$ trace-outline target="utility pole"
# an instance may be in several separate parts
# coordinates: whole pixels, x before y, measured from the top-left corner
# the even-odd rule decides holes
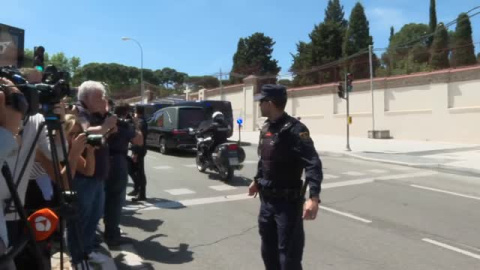
[[[374,99],[373,80],[373,62],[372,58],[373,50],[373,45],[369,45],[369,56],[370,74],[370,84],[372,103],[372,129],[373,135],[375,132],[375,120],[374,103]]]
[[[219,78],[220,86],[220,98],[223,102],[223,81],[222,83],[223,76],[221,68],[220,67],[220,71],[219,75],[220,79]]]
[[[350,73],[346,73],[345,76],[346,94],[347,118],[346,116],[347,128],[347,142],[346,149],[347,151],[351,151],[350,144],[350,127],[351,121],[350,117],[349,94],[352,90],[352,85],[353,77]]]

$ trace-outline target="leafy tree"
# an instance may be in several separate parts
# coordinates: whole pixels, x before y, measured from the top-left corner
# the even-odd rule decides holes
[[[293,84],[297,86],[329,82],[338,80],[339,70],[338,66],[319,70],[319,66],[326,64],[333,61],[338,60],[343,56],[342,46],[338,44],[343,44],[347,25],[347,21],[344,18],[344,12],[339,0],[329,0],[325,13],[325,21],[315,26],[309,36],[311,42],[299,42],[297,45],[297,53],[292,55],[293,59],[293,63],[290,70],[294,75]]]
[[[472,39],[472,30],[471,23],[469,17],[466,13],[461,13],[457,19],[457,23],[455,31],[455,47],[453,51],[453,61],[452,65],[457,66],[474,65],[477,61],[474,52],[474,47]]]
[[[341,24],[339,25],[345,29],[347,26],[347,22],[344,18],[344,15],[343,6],[341,5],[339,0],[329,0],[327,7],[325,11],[325,17],[324,22],[331,22]]]
[[[62,51],[58,53],[56,53],[51,56],[49,61],[44,63],[47,65],[53,65],[59,70],[70,72],[70,69],[69,60]]]
[[[365,78],[369,77],[369,57],[367,52],[368,50],[368,46],[373,44],[373,40],[369,32],[369,23],[366,17],[364,8],[361,3],[357,2],[357,3],[352,10],[346,35],[343,46],[343,54],[347,57],[359,53],[366,52],[348,61],[347,63],[349,71],[354,74],[355,78]]]
[[[293,63],[290,69],[291,72],[294,73],[294,79],[293,84],[296,86],[307,85],[315,83],[314,79],[309,75],[308,69],[311,69],[313,61],[312,58],[312,44],[300,41],[297,45],[297,52],[294,56],[292,53]]]
[[[433,70],[449,68],[449,60],[448,55],[449,57],[448,42],[448,34],[447,30],[443,24],[439,24],[437,27],[431,48],[431,57],[430,64]]]
[[[437,26],[436,7],[436,1],[434,0],[430,0],[430,16],[429,27],[430,33],[434,33],[436,30]],[[428,46],[432,46],[431,45],[433,42],[434,37],[432,35],[428,40]]]
[[[232,83],[238,83],[242,81],[245,76],[252,75],[277,75],[281,69],[278,65],[278,61],[272,58],[273,47],[275,43],[272,38],[266,36],[262,33],[257,32],[246,38],[240,38],[237,46],[237,50],[233,57],[233,63],[232,72],[238,76],[230,76]]]
[[[192,76],[187,78],[186,83],[191,87],[193,91],[197,91],[202,88],[210,89],[219,87],[220,85],[219,79],[213,76]]]
[[[387,70],[387,75],[393,75],[404,74],[417,71],[424,71],[428,69],[429,56],[427,40],[423,37],[429,32],[429,26],[425,24],[420,24],[410,23],[402,27],[401,30],[393,35],[386,53],[382,55],[382,61]]]
[[[293,82],[291,80],[287,79],[282,79],[278,81],[278,84],[283,85],[287,87],[289,87],[293,86]]]

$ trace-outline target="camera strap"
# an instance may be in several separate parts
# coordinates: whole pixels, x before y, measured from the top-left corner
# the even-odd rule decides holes
[[[13,178],[9,167],[6,161],[5,161],[1,168],[2,174],[6,182],[7,181],[12,181],[13,183]],[[15,212],[14,208],[12,211],[11,207],[11,203],[13,199],[12,197],[11,197],[4,200],[4,206],[5,206],[3,210],[4,215]]]

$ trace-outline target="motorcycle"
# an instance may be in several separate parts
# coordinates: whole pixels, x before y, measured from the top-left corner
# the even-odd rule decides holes
[[[245,159],[245,150],[238,144],[233,142],[229,142],[218,145],[211,154],[209,150],[213,143],[212,137],[204,137],[197,132],[195,135],[197,142],[197,147],[196,164],[199,171],[203,173],[208,169],[219,173],[221,180],[226,181],[232,180],[234,174],[234,170],[239,170],[243,168],[243,163]]]

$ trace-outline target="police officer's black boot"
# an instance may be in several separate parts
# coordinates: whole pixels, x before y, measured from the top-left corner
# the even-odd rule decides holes
[[[140,190],[137,196],[133,198],[132,197],[132,202],[145,201],[147,200],[146,195],[145,188],[140,188]]]
[[[137,196],[139,193],[140,192],[136,189],[133,190],[126,195],[130,196]]]

